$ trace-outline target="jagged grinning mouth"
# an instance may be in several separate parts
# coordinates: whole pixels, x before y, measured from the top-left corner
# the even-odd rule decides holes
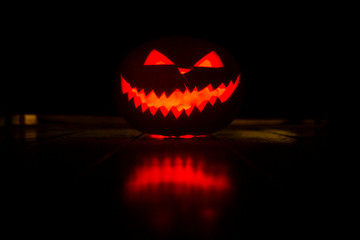
[[[210,84],[201,90],[199,92],[196,87],[191,92],[186,88],[184,93],[177,89],[168,96],[166,96],[164,91],[159,97],[152,91],[146,95],[143,89],[138,91],[136,87],[132,87],[121,74],[121,88],[123,94],[128,94],[128,98],[129,102],[133,97],[135,108],[141,107],[143,113],[148,109],[153,116],[159,109],[165,118],[171,110],[176,119],[180,116],[183,111],[185,111],[188,117],[196,106],[201,113],[208,102],[213,106],[218,98],[222,104],[229,99],[239,84],[240,80],[240,75],[238,75],[234,84],[231,80],[227,87],[223,83],[214,90],[211,84]]]

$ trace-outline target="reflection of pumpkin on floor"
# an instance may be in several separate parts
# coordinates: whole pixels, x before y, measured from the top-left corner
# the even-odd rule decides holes
[[[132,208],[137,211],[152,227],[155,231],[166,232],[170,230],[179,224],[188,227],[190,218],[192,223],[192,228],[203,229],[209,232],[209,228],[218,221],[227,202],[232,190],[231,181],[226,170],[225,165],[208,165],[205,160],[194,161],[190,155],[184,158],[179,155],[174,158],[166,157],[163,159],[154,158],[148,159],[144,159],[143,163],[135,167],[130,175],[129,179],[125,182],[125,199]]]
[[[122,65],[120,79],[117,85],[117,93],[118,105],[124,116],[133,127],[147,133],[165,135],[207,134],[227,126],[237,114],[240,104],[242,93],[242,84],[240,71],[236,62],[226,50],[214,44],[190,37],[167,37],[143,44],[136,49],[127,57]]]

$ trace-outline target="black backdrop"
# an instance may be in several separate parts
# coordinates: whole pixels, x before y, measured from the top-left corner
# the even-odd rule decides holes
[[[94,6],[87,8],[80,6],[55,6],[42,10],[32,6],[31,12],[26,8],[14,10],[16,14],[8,19],[5,27],[7,43],[5,47],[10,52],[9,57],[11,76],[3,79],[2,109],[6,112],[28,112],[54,114],[80,114],[117,115],[116,105],[114,101],[114,82],[118,77],[118,67],[124,57],[134,48],[141,43],[158,37],[178,34],[199,37],[223,46],[233,54],[241,66],[245,83],[245,96],[240,116],[249,117],[324,118],[329,114],[329,80],[326,65],[334,57],[329,51],[330,46],[328,35],[332,26],[330,19],[323,15],[324,10],[310,6],[258,6],[250,10],[242,6],[214,6],[210,9],[194,8],[190,5],[176,6],[156,9],[141,5],[141,11],[134,7],[108,7],[114,11],[103,11]]]

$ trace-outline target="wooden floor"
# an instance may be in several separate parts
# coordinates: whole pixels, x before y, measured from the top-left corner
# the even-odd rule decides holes
[[[281,119],[255,120],[236,120],[227,128],[207,137],[186,139],[164,139],[152,138],[129,127],[121,117],[73,116],[38,116],[38,124],[31,126],[16,126],[0,127],[2,163],[9,162],[14,170],[4,183],[9,187],[8,222],[13,229],[14,237],[18,234],[27,234],[52,238],[58,236],[94,236],[130,239],[126,235],[136,239],[162,238],[179,239],[219,239],[240,238],[246,236],[287,236],[291,238],[319,230],[318,221],[324,218],[326,211],[322,195],[324,181],[319,179],[318,171],[329,156],[328,134],[325,122],[317,123],[309,120],[299,124],[290,124]]]

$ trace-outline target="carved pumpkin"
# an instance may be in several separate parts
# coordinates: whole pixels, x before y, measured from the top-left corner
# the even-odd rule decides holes
[[[172,37],[162,38],[142,45],[136,49],[125,59],[121,68],[120,79],[117,89],[117,98],[118,104],[126,120],[135,128],[146,133],[170,136],[209,134],[226,126],[233,120],[239,109],[242,92],[242,84],[240,71],[235,61],[226,50],[216,45],[192,37]]]

